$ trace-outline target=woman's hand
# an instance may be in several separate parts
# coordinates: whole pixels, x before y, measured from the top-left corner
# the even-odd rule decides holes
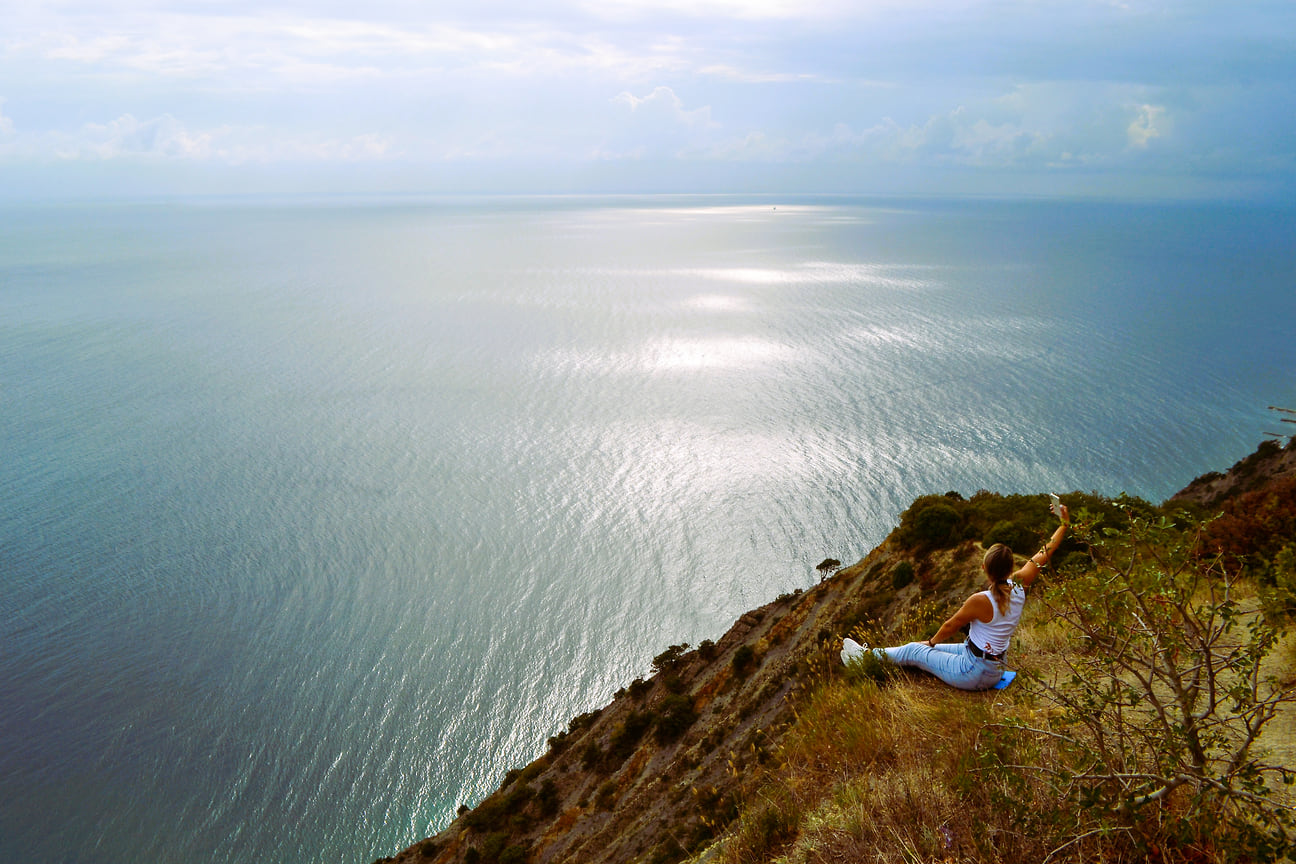
[[[1059,506],[1059,518],[1062,525],[1069,526],[1069,512],[1067,507],[1064,503]]]

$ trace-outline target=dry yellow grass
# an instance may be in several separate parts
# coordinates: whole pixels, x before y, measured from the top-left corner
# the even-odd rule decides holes
[[[977,794],[977,738],[985,724],[1022,709],[1008,690],[968,693],[951,690],[933,679],[906,674],[884,685],[859,677],[837,675],[827,679],[804,705],[783,741],[777,764],[751,786],[738,825],[715,860],[727,864],[838,862],[994,861],[995,829],[985,830],[981,805],[985,797]]]
[[[864,676],[828,669],[809,695],[801,700],[793,727],[784,736],[776,757],[759,776],[746,778],[741,817],[724,841],[698,858],[710,864],[795,864],[1041,861],[1147,861],[1126,834],[1095,834],[1071,843],[1075,823],[1064,809],[1073,805],[1052,798],[1043,772],[1064,757],[1048,736],[996,736],[997,724],[1012,721],[1048,731],[1056,714],[1027,681],[1003,691],[957,692],[924,675],[905,672],[882,684]],[[1018,632],[1014,654],[1022,671],[1048,677],[1064,668],[1067,655],[1078,650],[1073,632],[1038,607],[1027,616]],[[1263,743],[1278,753],[1296,752],[1296,712],[1284,711]],[[1228,849],[1200,846],[1174,853],[1164,850],[1165,860],[1210,862],[1236,860]],[[1296,636],[1273,654],[1274,670],[1296,670]],[[1002,764],[1026,766],[1009,772]]]

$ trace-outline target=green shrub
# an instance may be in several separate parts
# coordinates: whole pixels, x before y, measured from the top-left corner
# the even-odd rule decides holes
[[[487,861],[498,861],[500,855],[504,850],[509,838],[506,832],[496,831],[485,836],[478,847],[481,857]]]
[[[612,779],[608,779],[601,784],[596,794],[595,803],[599,808],[605,810],[610,809],[614,800],[616,789],[616,782]]]
[[[506,799],[500,793],[488,798],[463,816],[465,826],[471,830],[484,832],[498,827],[507,815]]]
[[[1024,522],[1019,521],[1001,520],[993,525],[983,538],[982,543],[986,549],[995,544],[1002,544],[1009,547],[1013,552],[1019,555],[1030,555],[1037,551],[1041,545],[1039,535],[1037,531]]]
[[[568,732],[572,734],[582,731],[590,727],[600,715],[602,709],[595,709],[595,710],[583,713],[573,718],[569,723]]]
[[[527,859],[527,848],[519,844],[512,844],[504,849],[499,855],[497,859],[498,864],[523,864]]]
[[[654,732],[655,736],[660,743],[667,743],[675,740],[692,726],[698,716],[694,709],[692,699],[684,695],[671,695],[661,702]]]
[[[658,673],[675,671],[684,659],[690,647],[688,643],[681,643],[670,647],[665,651],[655,657],[652,662],[652,669]]]
[[[912,583],[915,573],[913,564],[907,560],[901,560],[892,571],[892,586],[894,590],[899,590]]]
[[[633,710],[629,714],[624,722],[617,727],[613,733],[609,742],[607,757],[616,765],[620,765],[634,750],[640,740],[651,725],[654,718],[650,712]]]
[[[955,502],[942,496],[928,496],[919,497],[901,516],[900,526],[895,534],[902,544],[912,550],[921,552],[951,546],[961,538],[960,525],[962,518],[958,506],[964,506],[962,502]]]
[[[541,818],[552,818],[559,811],[560,803],[558,791],[552,779],[545,779],[536,795],[537,808]]]
[[[520,773],[518,779],[523,783],[528,783],[537,777],[549,767],[549,761],[546,757],[541,756],[525,767]]]
[[[740,678],[744,678],[755,668],[757,661],[755,650],[751,645],[745,644],[738,648],[733,657],[731,663],[735,674]]]
[[[1263,571],[1261,582],[1260,595],[1269,620],[1279,622],[1296,617],[1296,541],[1282,548],[1275,557],[1273,563]]]

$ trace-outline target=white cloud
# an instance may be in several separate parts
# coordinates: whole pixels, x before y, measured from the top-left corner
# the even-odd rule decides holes
[[[712,64],[698,69],[698,74],[735,82],[754,84],[771,83],[804,83],[808,82],[835,83],[815,73],[803,72],[760,72],[743,69],[727,64]]]
[[[134,74],[157,79],[190,80],[212,90],[316,88],[351,81],[431,80],[444,85],[446,76],[467,73],[528,78],[572,74],[609,74],[628,80],[667,70],[685,70],[685,41],[670,35],[619,43],[598,32],[569,29],[541,17],[527,22],[492,21],[459,23],[419,15],[397,22],[269,12],[258,16],[161,11],[146,16],[51,16],[23,31],[0,35],[0,55],[24,61],[73,65],[84,76]]]
[[[483,172],[529,177],[534,164],[554,165],[555,182],[636,183],[642,169],[606,165],[615,158],[695,163],[678,178],[741,177],[699,162],[788,163],[787,176],[821,184],[843,177],[887,177],[890,166],[984,174],[991,184],[1022,172],[1097,171],[1291,175],[1296,95],[1295,11],[1271,0],[1241,0],[1229,6],[1193,3],[1191,12],[1135,0],[1123,11],[1092,0],[992,3],[985,0],[576,0],[413,3],[408,0],[224,0],[220,3],[170,0],[0,0],[0,81],[14,82],[0,111],[0,152],[5,158],[110,160],[125,158],[217,163],[406,161],[427,165],[453,160],[494,163]],[[758,173],[734,183],[760,184]]]
[[[1164,135],[1168,124],[1166,108],[1146,102],[1142,88],[1117,85],[1092,86],[1081,83],[1027,85],[933,113],[925,118],[907,123],[886,116],[863,128],[839,121],[829,132],[809,131],[795,136],[774,128],[751,129],[703,144],[688,151],[691,157],[724,161],[802,163],[852,163],[881,166],[893,165],[957,167],[967,169],[1007,169],[1054,170],[1087,167],[1113,167],[1130,163],[1152,138]],[[1129,105],[1137,106],[1131,123]]]
[[[1135,119],[1127,127],[1129,145],[1135,148],[1146,149],[1153,138],[1161,137],[1166,121],[1166,109],[1162,106],[1144,104],[1137,106]]]
[[[34,159],[71,161],[154,160],[199,163],[256,164],[292,162],[345,163],[376,161],[398,155],[390,138],[373,132],[339,139],[314,135],[287,135],[262,127],[219,126],[194,130],[168,113],[144,121],[125,113],[107,123],[89,122],[72,131],[55,130],[36,134],[14,133],[12,123],[0,114],[0,156]]]
[[[710,105],[691,110],[686,110],[681,99],[670,87],[658,86],[645,97],[637,97],[625,90],[612,99],[613,103],[627,106],[631,112],[643,116],[661,117],[686,126],[713,126]]]
[[[205,159],[211,156],[213,133],[193,133],[169,114],[141,122],[128,113],[105,124],[87,123],[74,134],[54,133],[48,136],[52,151],[59,159],[111,159],[129,156],[142,156],[190,159]]]
[[[770,21],[798,20],[803,21],[838,21],[870,16],[874,17],[917,8],[930,8],[946,12],[978,4],[982,0],[870,0],[863,2],[856,0],[588,0],[582,7],[591,14],[613,18],[656,16],[664,13],[695,19]]]
[[[720,125],[713,120],[710,106],[689,109],[671,87],[657,86],[644,96],[637,96],[629,91],[623,91],[609,101],[617,109],[607,119],[608,125],[599,144],[592,149],[594,158],[602,160],[661,158],[673,158],[705,146],[714,136]]]

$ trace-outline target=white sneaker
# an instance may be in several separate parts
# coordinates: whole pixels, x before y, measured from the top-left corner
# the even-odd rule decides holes
[[[848,637],[843,640],[843,648],[841,652],[841,657],[843,664],[848,664],[862,657],[868,649],[868,645],[863,645]]]

